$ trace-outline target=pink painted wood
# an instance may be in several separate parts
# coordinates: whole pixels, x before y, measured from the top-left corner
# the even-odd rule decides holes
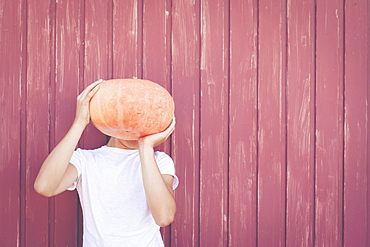
[[[285,5],[285,1],[259,0],[258,61],[258,173],[258,210],[257,215],[258,227],[257,232],[258,244],[262,246],[281,246],[285,243],[286,191],[286,118],[286,41],[286,17],[282,14],[286,12]]]
[[[113,5],[114,5],[113,14],[113,78],[142,78],[142,2],[137,0],[125,0],[127,1],[114,0]]]
[[[172,93],[176,106],[177,128],[170,141],[158,148],[167,152],[173,157],[180,183],[176,191],[177,215],[173,225],[162,230],[166,246],[370,246],[370,182],[369,49],[369,3],[365,0],[300,1],[296,0],[215,0],[171,0],[155,1],[133,0],[86,0],[68,1],[1,0],[0,5],[0,76],[3,89],[0,93],[2,125],[0,143],[0,208],[0,246],[82,246],[82,220],[76,192],[66,192],[50,200],[39,196],[33,191],[33,182],[44,159],[65,134],[74,118],[77,95],[89,84],[98,79],[137,77],[157,81]],[[98,147],[106,142],[106,137],[91,125],[85,132],[78,146],[88,148]]]
[[[25,157],[24,164],[25,180],[22,188],[25,192],[23,200],[25,200],[25,214],[21,217],[25,217],[25,232],[22,240],[24,244],[31,243],[36,246],[47,246],[50,236],[48,229],[49,213],[49,206],[47,198],[43,198],[34,191],[33,184],[40,167],[50,150],[49,144],[50,138],[49,94],[51,58],[51,15],[50,11],[51,7],[49,2],[40,2],[30,1],[27,5],[27,71],[25,89],[25,112],[24,116],[25,126],[24,132],[25,140]]]
[[[79,83],[82,71],[78,69],[80,66],[80,55],[82,51],[81,34],[83,29],[81,16],[83,5],[81,1],[69,1],[61,0],[55,7],[55,48],[55,60],[53,68],[55,84],[51,84],[53,93],[55,100],[51,102],[53,109],[50,116],[55,120],[51,122],[52,135],[51,139],[53,148],[64,137],[72,123],[75,115],[76,99],[80,89]],[[77,240],[76,235],[78,231],[78,202],[76,190],[75,192],[64,192],[59,196],[55,197],[53,206],[54,208],[54,219],[52,219],[52,236],[54,235],[53,242],[55,246],[77,246]]]
[[[230,65],[229,134],[229,237],[229,246],[257,246],[257,217],[256,213],[257,207],[257,97],[257,22],[258,15],[257,6],[257,1],[251,0],[247,1],[230,1]]]
[[[176,102],[175,114],[176,118],[176,130],[173,135],[172,150],[172,156],[176,165],[176,171],[180,181],[179,187],[176,189],[175,194],[177,202],[177,211],[176,218],[171,227],[171,246],[199,246],[199,197],[193,195],[199,195],[199,154],[200,146],[199,141],[200,135],[199,131],[200,111],[199,109],[200,99],[199,89],[200,85],[200,72],[199,68],[200,62],[200,10],[199,1],[190,1],[176,0],[172,2],[172,41],[171,74],[172,90],[173,96]]]
[[[343,237],[342,232],[343,224],[342,220],[343,210],[343,99],[343,7],[342,1],[321,1],[317,3],[316,24],[318,28],[316,30],[316,117],[316,161],[315,205],[315,246],[341,246]]]
[[[200,246],[227,246],[228,198],[227,185],[228,187],[228,77],[229,69],[228,64],[229,60],[228,53],[228,9],[229,7],[225,1],[218,0],[216,1],[201,1],[201,45],[200,78],[201,82],[200,89],[200,178],[200,199],[199,203],[200,217],[199,231],[200,237]],[[217,29],[220,31],[212,32]]]
[[[0,16],[0,44],[8,44],[0,46],[0,56],[4,62],[0,65],[0,80],[2,84],[2,89],[0,92],[0,105],[1,103],[0,117],[2,120],[0,131],[1,138],[0,143],[0,206],[1,210],[0,215],[0,240],[4,246],[16,246],[18,241],[20,223],[24,215],[20,214],[20,205],[22,198],[20,194],[21,182],[21,178],[20,174],[22,158],[20,154],[24,151],[20,145],[22,124],[21,119],[21,110],[22,104],[21,99],[22,89],[21,85],[22,79],[22,67],[23,63],[19,61],[22,57],[22,47],[23,25],[21,21],[22,17],[22,6],[21,1],[16,1],[8,0],[1,3],[2,14]],[[24,208],[24,203],[22,203],[22,212]]]
[[[367,194],[369,179],[367,172],[370,168],[370,162],[368,150],[369,142],[367,133],[369,133],[369,111],[368,107],[369,101],[368,95],[369,81],[369,52],[365,52],[368,48],[368,43],[369,22],[364,21],[363,17],[368,15],[369,1],[359,0],[346,2],[345,7],[345,27],[346,31],[344,48],[346,52],[344,60],[345,69],[344,84],[344,191],[344,230],[343,237],[345,246],[369,246],[368,236],[370,227],[368,219],[369,201]],[[355,229],[364,229],[359,231]]]
[[[171,93],[170,76],[171,65],[170,60],[171,53],[170,51],[171,29],[170,31],[171,23],[170,13],[171,9],[171,3],[168,1],[143,1],[143,37],[142,63],[143,67],[142,72],[143,79],[148,79],[157,83],[165,88]],[[170,227],[161,228],[163,238],[166,245],[170,245],[170,237],[171,239]],[[167,142],[156,147],[156,150],[165,152],[171,155],[170,145],[170,141]]]
[[[304,247],[314,245],[314,209],[312,206],[314,203],[314,152],[315,148],[314,139],[314,123],[315,111],[314,107],[315,71],[314,67],[315,63],[314,49],[315,41],[314,18],[315,12],[315,2],[311,0],[288,1],[287,12],[287,37],[288,41],[287,54],[287,87],[286,91],[287,117],[286,123],[287,127],[287,141],[286,145],[287,151],[287,187],[286,216],[286,246]]]
[[[110,79],[112,75],[108,73],[111,70],[110,65],[111,54],[109,50],[110,46],[108,40],[112,41],[108,31],[111,27],[107,17],[112,15],[112,6],[107,1],[101,0],[94,0],[84,4],[84,18],[83,20],[85,25],[83,39],[84,37],[84,47],[83,76],[83,80],[82,89],[80,86],[80,91],[90,84],[100,79]],[[93,125],[89,125],[86,129],[82,138],[81,147],[88,148],[94,148],[99,147],[105,143],[106,143],[106,136],[96,129]]]

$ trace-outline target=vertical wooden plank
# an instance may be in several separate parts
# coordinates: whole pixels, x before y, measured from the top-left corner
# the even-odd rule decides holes
[[[58,144],[67,132],[74,120],[76,104],[76,99],[79,92],[80,64],[80,51],[82,47],[80,37],[81,31],[82,5],[82,1],[77,1],[59,0],[56,5],[56,23],[55,36],[56,40],[55,47],[55,73],[54,92],[52,100],[55,106],[52,123],[54,134],[52,142],[53,147]],[[55,212],[54,219],[54,246],[77,246],[77,219],[77,208],[78,204],[77,199],[77,193],[75,192],[65,192],[55,197],[54,207]]]
[[[200,54],[200,8],[199,1],[192,1],[174,0],[172,3],[172,89],[173,95],[176,105],[175,113],[176,117],[176,130],[173,135],[172,156],[176,166],[176,172],[180,181],[179,187],[175,190],[175,196],[177,204],[177,212],[175,220],[171,227],[172,231],[171,246],[199,246],[199,136],[199,90],[200,74],[199,70]]]
[[[0,206],[0,238],[3,246],[15,246],[19,243],[20,211],[20,153],[21,105],[21,91],[22,51],[21,34],[22,28],[21,24],[22,12],[22,1],[16,1],[8,0],[0,2],[0,7],[1,11],[0,18],[0,56],[4,61],[0,67],[0,78],[2,89],[0,92],[0,106],[1,104],[0,116],[2,123],[0,130],[0,199],[1,197]]]
[[[367,158],[367,198],[368,202],[370,201],[370,148],[370,144],[369,146],[370,140],[370,103],[369,105],[370,99],[370,86],[368,83],[367,90],[368,94],[367,95],[367,103],[368,101],[367,108]],[[367,20],[368,27],[367,30],[367,61],[367,71],[370,71],[370,18],[370,7],[368,4],[367,11],[368,9]],[[367,245],[370,245],[370,203],[369,203],[367,203],[367,214],[366,212],[367,218]],[[370,76],[368,73],[367,75],[367,80],[369,84],[370,81]]]
[[[141,78],[142,76],[142,9],[142,0],[125,0],[127,1],[114,0],[113,19],[113,78],[130,78],[134,77]]]
[[[316,24],[316,137],[316,182],[315,187],[316,199],[315,206],[316,210],[315,215],[315,246],[342,246],[343,184],[343,85],[343,0],[335,0],[333,1],[317,1]]]
[[[368,55],[369,57],[368,44],[368,36],[369,28],[367,10],[369,6],[369,1],[362,0],[345,1],[345,64],[344,107],[345,111],[344,122],[344,221],[344,246],[369,246],[370,243],[367,243],[368,223],[367,207],[369,203],[367,192],[368,181],[367,174],[369,156],[368,151],[369,140],[368,139],[368,123],[369,119],[367,91],[369,86]]]
[[[21,27],[21,59],[21,84],[20,86],[21,90],[20,94],[21,98],[20,121],[20,140],[19,138],[20,146],[20,207],[19,216],[20,220],[19,225],[19,244],[22,245],[26,240],[25,232],[26,232],[26,192],[23,188],[26,180],[26,128],[27,124],[26,113],[26,102],[27,90],[25,85],[27,84],[27,49],[28,45],[27,41],[28,33],[28,22],[27,18],[28,14],[28,5],[26,1],[22,0]]]
[[[142,32],[143,38],[142,56],[143,72],[143,79],[148,79],[159,84],[171,92],[171,84],[170,80],[171,64],[170,60],[171,58],[171,1],[167,0],[165,1],[143,1],[143,28]],[[169,245],[170,241],[170,227],[161,229],[165,245]],[[155,148],[156,150],[160,150],[170,154],[170,144],[168,141]]]
[[[367,137],[367,188],[367,198],[368,202],[370,201],[370,168],[369,170],[370,164],[370,144],[369,146],[370,140],[370,107],[369,103],[367,105],[367,132],[368,130]],[[370,245],[370,203],[369,203],[367,203],[367,235],[367,245]],[[368,65],[368,71],[370,71],[370,32],[368,27],[367,36],[367,41],[368,61],[367,59]],[[368,21],[367,22],[370,27],[370,6],[368,6],[368,13],[367,17]],[[370,88],[369,83],[367,89],[368,93],[367,96],[368,103],[370,100]],[[367,78],[368,83],[370,79],[370,75],[368,73]]]
[[[160,84],[168,90],[170,90],[170,76],[171,68],[170,64],[171,54],[171,6],[170,1],[144,1],[143,6],[143,78],[151,80]]]
[[[109,79],[110,64],[109,49],[110,46],[109,42],[110,38],[108,37],[110,25],[109,18],[112,18],[109,2],[105,0],[92,0],[85,3],[85,22],[84,43],[85,47],[84,62],[84,81],[82,90],[88,85],[97,80],[102,79]],[[91,124],[86,129],[82,140],[84,148],[94,148],[99,147],[106,142],[106,136],[99,131]]]
[[[230,1],[230,90],[229,95],[230,99],[229,148],[229,216],[229,246],[257,246],[257,220],[256,216],[257,204],[257,19],[258,15],[257,10],[257,1],[253,0],[246,1]]]
[[[287,65],[287,163],[287,184],[286,235],[286,246],[299,247],[313,246],[314,240],[314,127],[314,117],[315,112],[314,105],[315,73],[314,69],[315,61],[315,22],[315,2],[312,0],[288,0],[287,9],[287,32],[288,36]]]
[[[285,95],[286,81],[286,19],[285,15],[286,11],[286,1],[259,0],[259,45],[258,78],[258,246],[285,246],[285,199],[286,195],[285,191],[286,179],[286,131],[285,127],[286,121]]]
[[[54,146],[55,136],[55,125],[54,121],[55,117],[55,104],[56,106],[55,97],[55,72],[56,74],[55,67],[55,59],[56,21],[56,1],[50,1],[50,15],[49,13],[50,19],[50,63],[49,80],[50,80],[48,96],[49,94],[49,154]],[[55,241],[55,198],[49,198],[49,211],[48,220],[49,224],[48,235],[48,241],[49,245],[53,246]]]
[[[227,246],[228,198],[228,75],[229,71],[228,22],[228,15],[229,7],[227,1],[218,0],[214,1],[201,1],[201,89],[200,109],[201,113],[200,132],[200,145],[201,147],[200,158],[200,246]]]
[[[25,132],[25,150],[25,183],[22,190],[25,190],[25,214],[26,218],[25,227],[25,244],[30,243],[35,246],[48,246],[48,200],[36,194],[33,188],[34,181],[41,165],[48,154],[49,148],[49,101],[48,97],[50,78],[50,56],[51,34],[50,23],[51,19],[50,12],[50,1],[44,1],[40,2],[32,1],[28,1],[28,12],[27,19],[28,23],[27,50],[27,75],[26,94],[26,98],[22,99],[26,101],[25,117],[26,119]]]

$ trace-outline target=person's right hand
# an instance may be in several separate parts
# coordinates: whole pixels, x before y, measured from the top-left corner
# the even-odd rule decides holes
[[[84,127],[90,122],[90,118],[89,105],[91,99],[98,90],[99,88],[99,84],[105,80],[99,79],[101,80],[96,81],[85,88],[77,98],[76,116],[74,122],[76,124],[80,124],[84,126]]]
[[[162,143],[167,140],[170,135],[172,134],[175,129],[176,119],[175,121],[175,116],[174,116],[172,121],[168,128],[162,132],[142,137],[138,139],[139,148],[144,146],[148,146],[152,148]]]

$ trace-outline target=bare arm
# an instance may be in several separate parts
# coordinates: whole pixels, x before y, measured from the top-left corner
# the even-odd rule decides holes
[[[97,81],[88,86],[77,98],[77,106],[75,119],[71,127],[65,136],[48,156],[42,165],[34,184],[36,192],[46,197],[51,197],[64,191],[73,184],[73,182],[78,178],[77,170],[69,161],[78,142],[85,128],[90,121],[89,108],[89,104],[91,97],[95,94],[99,87],[98,84],[102,81]]]
[[[175,118],[168,129],[161,133],[149,136],[139,139],[139,150],[142,167],[142,172],[144,187],[148,204],[154,219],[158,225],[163,227],[172,223],[174,219],[176,211],[176,205],[174,197],[174,193],[172,187],[174,178],[170,175],[162,175],[159,170],[154,155],[154,147],[159,144],[165,141],[173,131],[175,126]]]

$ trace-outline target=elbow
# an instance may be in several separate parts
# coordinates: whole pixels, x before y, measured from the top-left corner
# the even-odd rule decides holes
[[[163,227],[169,226],[174,220],[175,219],[176,209],[174,211],[170,210],[165,213],[164,213],[159,217],[156,218],[155,221],[158,226]]]
[[[41,184],[36,181],[34,184],[34,190],[40,195],[48,198],[53,196],[53,194],[49,191],[49,189],[48,191],[46,186],[42,186],[42,184]]]
[[[174,216],[172,217],[164,217],[160,219],[156,220],[156,224],[161,227],[165,227],[170,225],[174,220]]]

